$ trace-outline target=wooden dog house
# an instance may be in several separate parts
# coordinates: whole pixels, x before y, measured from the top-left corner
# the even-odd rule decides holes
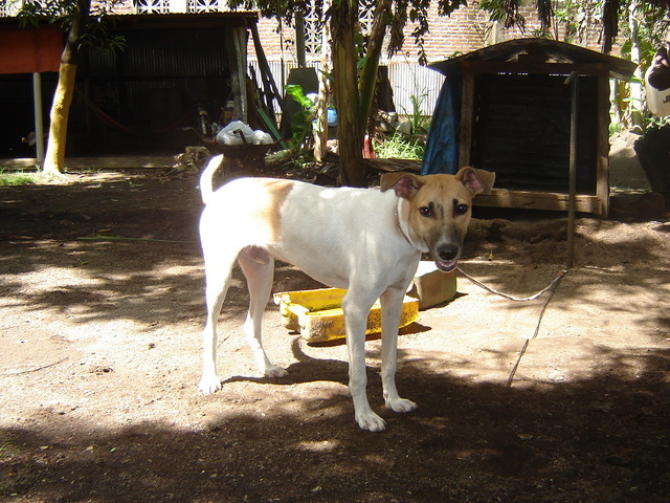
[[[491,195],[477,196],[477,205],[548,210],[566,210],[568,203],[568,174],[572,101],[572,89],[565,82],[570,75],[577,79],[576,211],[607,216],[609,195],[608,172],[609,78],[629,79],[636,67],[633,63],[570,44],[542,39],[522,39],[504,42],[428,66],[444,74],[446,78],[433,118],[422,173],[455,172],[460,167],[467,165],[496,172],[496,188]]]

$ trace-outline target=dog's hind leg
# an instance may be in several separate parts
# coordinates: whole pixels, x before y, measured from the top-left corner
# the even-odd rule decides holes
[[[380,298],[382,313],[382,358],[381,373],[383,389],[383,394],[386,406],[396,412],[403,413],[416,409],[416,403],[400,397],[396,387],[395,377],[397,364],[397,346],[398,328],[401,315],[403,298],[405,290],[391,287],[386,290]]]
[[[207,314],[206,323],[203,333],[203,359],[202,376],[198,388],[204,394],[213,393],[221,389],[221,383],[216,371],[216,361],[217,339],[216,325],[228,288],[235,259],[235,254],[228,257],[212,256],[210,260],[205,259],[206,291],[206,302]]]
[[[286,375],[286,371],[270,362],[263,348],[262,341],[262,318],[270,297],[274,273],[274,260],[264,249],[257,247],[247,247],[240,252],[238,262],[246,278],[250,299],[249,309],[245,323],[244,328],[248,343],[252,350],[258,369],[265,377],[281,377]]]

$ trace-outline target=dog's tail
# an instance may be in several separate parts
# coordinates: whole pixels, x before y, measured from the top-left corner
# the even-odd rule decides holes
[[[200,188],[202,200],[205,205],[211,200],[211,196],[214,192],[213,187],[213,177],[215,173],[220,167],[222,165],[223,155],[221,154],[211,158],[206,165],[200,177]]]

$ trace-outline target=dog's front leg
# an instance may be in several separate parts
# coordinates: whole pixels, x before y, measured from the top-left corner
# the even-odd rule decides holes
[[[386,406],[396,412],[403,413],[413,411],[417,406],[414,402],[400,397],[398,393],[395,381],[395,376],[397,364],[397,345],[398,329],[405,289],[390,287],[381,295],[380,300],[382,311],[382,360],[381,373],[383,389],[383,394]]]
[[[349,386],[353,401],[356,421],[361,429],[375,432],[385,430],[385,421],[371,409],[367,396],[367,381],[365,361],[365,330],[370,309],[375,300],[374,298],[370,299],[370,294],[366,292],[358,292],[354,289],[350,288],[343,302],[347,336],[347,344],[349,356]]]

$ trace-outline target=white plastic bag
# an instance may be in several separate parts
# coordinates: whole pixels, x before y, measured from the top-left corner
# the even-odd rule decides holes
[[[254,131],[248,125],[241,121],[232,121],[218,132],[216,136],[217,143],[225,145],[240,145],[247,144],[252,145],[269,144],[273,143],[272,137],[266,132],[259,130]]]

